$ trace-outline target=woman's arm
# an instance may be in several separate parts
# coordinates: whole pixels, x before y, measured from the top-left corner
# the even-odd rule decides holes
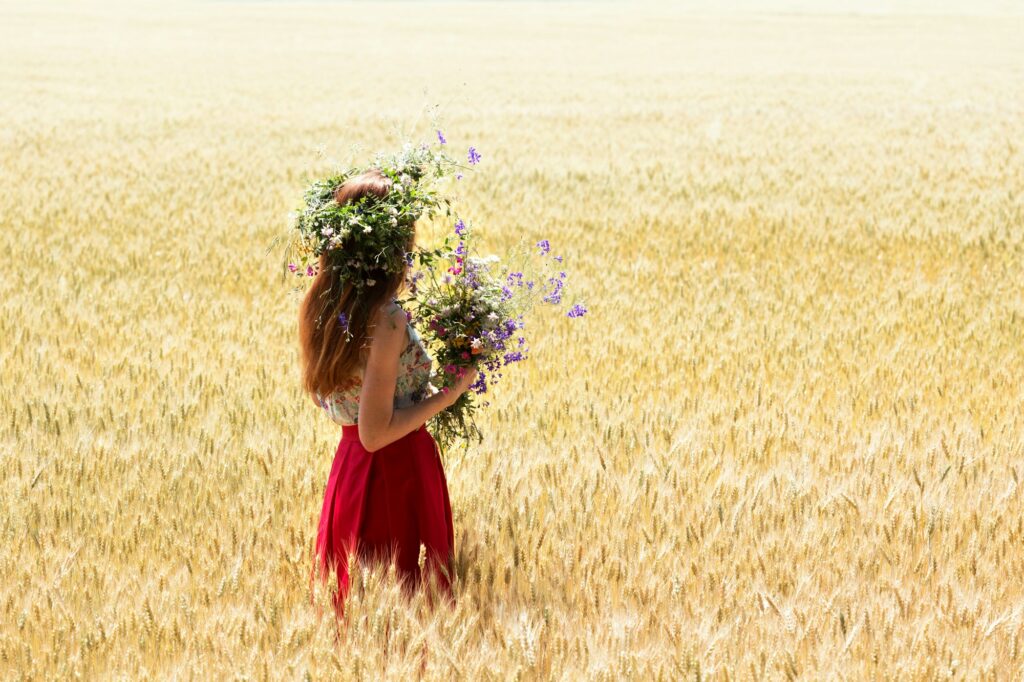
[[[364,448],[371,452],[378,450],[406,435],[455,402],[474,380],[477,373],[475,369],[466,373],[452,390],[445,393],[437,393],[406,408],[394,409],[394,396],[401,354],[407,342],[406,315],[398,306],[392,309],[385,305],[378,314],[370,346],[361,389],[358,419],[359,437]]]

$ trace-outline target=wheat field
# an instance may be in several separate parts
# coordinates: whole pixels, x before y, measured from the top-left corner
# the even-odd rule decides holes
[[[4,679],[651,679],[1021,679],[1024,675],[1024,68],[1024,18],[1008,16],[705,13],[671,6],[567,3],[46,3],[5,3],[0,10],[0,240],[7,264],[0,286],[0,676]],[[437,111],[452,150],[475,145],[483,160],[459,185],[461,212],[475,220],[492,251],[548,237],[565,259],[569,287],[590,309],[583,320],[541,314],[531,321],[533,358],[500,384],[482,421],[486,441],[446,462],[456,532],[457,602],[452,610],[429,610],[420,595],[407,604],[389,576],[376,570],[357,573],[344,629],[317,611],[329,596],[308,582],[317,519],[340,430],[300,390],[296,329],[298,294],[272,246],[311,171],[391,146],[404,131],[430,136]],[[447,226],[428,222],[419,231],[427,242]]]

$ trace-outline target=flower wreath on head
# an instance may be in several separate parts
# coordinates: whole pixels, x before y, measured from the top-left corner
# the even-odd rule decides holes
[[[451,216],[451,199],[438,193],[433,181],[447,175],[458,165],[442,151],[423,144],[415,146],[407,142],[398,154],[377,153],[368,168],[352,167],[311,182],[304,194],[304,206],[292,214],[294,232],[292,244],[296,249],[299,263],[288,262],[288,270],[300,276],[316,276],[320,254],[329,253],[329,264],[339,272],[340,279],[351,283],[358,291],[377,285],[374,273],[397,274],[414,261],[416,254],[406,250],[413,240],[415,221],[422,217],[430,217],[444,205]],[[382,198],[370,193],[358,199],[340,204],[335,200],[335,192],[346,180],[375,169],[391,180],[391,188]]]

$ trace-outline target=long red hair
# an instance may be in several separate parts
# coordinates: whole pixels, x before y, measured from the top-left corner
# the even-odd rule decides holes
[[[343,244],[341,248],[321,253],[318,272],[304,298],[299,310],[299,337],[302,355],[304,389],[310,394],[325,397],[332,392],[349,384],[364,360],[369,344],[372,321],[379,308],[393,299],[403,287],[406,273],[388,274],[382,270],[366,273],[377,282],[375,286],[365,287],[359,294],[350,282],[341,281],[331,263],[333,258],[346,258]],[[390,189],[392,180],[375,168],[345,181],[335,192],[335,200],[340,204],[357,200],[368,194],[384,197]]]

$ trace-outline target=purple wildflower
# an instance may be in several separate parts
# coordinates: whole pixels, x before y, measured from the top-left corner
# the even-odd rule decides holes
[[[478,163],[482,156],[476,151],[475,147],[471,146],[468,151],[468,160],[470,164],[474,164]]]
[[[461,217],[455,224],[454,229],[456,235],[462,236],[463,232],[465,231],[466,227]]]
[[[519,351],[513,351],[505,354],[504,359],[504,364],[506,365],[514,362],[518,362],[524,360],[524,355]]]
[[[567,316],[571,318],[582,317],[588,310],[582,305],[577,303],[568,311]]]
[[[339,323],[343,329],[347,332],[349,328],[349,318],[345,312],[341,312],[338,316]]]
[[[461,180],[463,176],[463,174],[462,173],[458,173],[455,175],[455,179],[457,180]]]
[[[446,140],[442,133],[442,131],[438,130],[437,131],[437,135],[441,144],[443,145],[446,144]]]
[[[547,254],[550,249],[550,245],[549,240],[545,239],[540,241],[536,244],[541,250],[542,254]]]
[[[462,281],[466,284],[465,285],[475,290],[480,288],[481,284],[477,271],[478,265],[472,261],[464,262],[465,274]]]
[[[560,263],[563,261],[563,257],[560,255],[555,255],[557,256],[553,256],[553,259],[558,262]]]
[[[554,286],[551,292],[544,296],[542,300],[546,302],[556,304],[561,302],[561,291],[563,287],[563,281],[562,279],[551,277],[548,281]]]

